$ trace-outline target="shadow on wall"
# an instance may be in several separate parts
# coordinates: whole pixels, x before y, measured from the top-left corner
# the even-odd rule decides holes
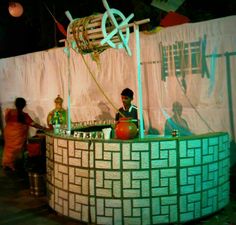
[[[43,124],[44,125],[45,124],[46,126],[46,121],[40,121],[40,119],[43,120],[41,119],[45,117],[45,116],[43,108],[41,106],[37,106],[36,108],[36,112],[35,119],[34,119],[36,123]],[[37,115],[39,116],[36,116]]]
[[[43,119],[45,114],[43,108],[41,106],[37,106],[34,112],[30,107],[27,107],[26,111],[33,120],[37,123],[42,125],[46,125],[46,120],[44,121],[41,120]],[[36,132],[36,129],[31,127],[29,129],[29,136],[34,136]]]
[[[177,101],[175,101],[172,106],[172,109],[173,113],[172,117],[168,118],[165,123],[164,132],[165,135],[171,135],[173,130],[177,130],[179,136],[184,136],[192,135],[192,132],[190,130],[186,120],[182,117],[182,113],[183,107],[181,103]]]
[[[110,119],[114,119],[114,115],[113,117],[110,111],[110,109],[105,102],[100,101],[98,104],[98,106],[100,110],[101,111],[99,115],[94,118],[97,120],[103,120]]]
[[[157,135],[161,134],[160,133],[158,130],[158,129],[152,127],[151,123],[147,131],[148,134]]]

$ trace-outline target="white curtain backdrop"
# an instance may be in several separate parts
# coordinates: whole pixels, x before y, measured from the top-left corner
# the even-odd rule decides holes
[[[235,27],[236,21],[236,16],[227,17],[203,22],[185,24],[162,29],[155,34],[140,33],[141,60],[142,64],[143,107],[146,131],[163,133],[163,128],[166,118],[172,115],[172,102],[179,101],[183,106],[183,115],[193,133],[198,134],[210,132],[224,131],[229,132],[231,138],[235,140],[236,110],[236,31]],[[27,101],[26,110],[34,120],[45,125],[48,112],[54,107],[54,100],[59,93],[64,100],[64,107],[67,108],[68,85],[69,73],[71,77],[69,84],[71,88],[71,118],[73,122],[89,120],[104,119],[114,117],[115,110],[99,90],[87,69],[80,55],[71,50],[71,55],[69,59],[62,48],[55,48],[47,51],[43,51],[0,60],[0,100],[2,111],[9,107],[13,107],[14,99],[19,96],[24,97]],[[137,73],[135,36],[133,33],[129,43],[132,53],[132,57],[128,56],[124,49],[106,49],[100,56],[100,66],[93,61],[90,55],[85,55],[85,59],[105,93],[117,108],[121,106],[120,92],[127,86],[135,91],[134,104],[138,105]],[[187,73],[185,77],[186,89],[181,86],[180,77],[169,74],[164,82],[162,78],[162,66],[163,60],[159,45],[170,46],[178,42],[190,43],[202,40],[206,37],[205,48],[201,55],[205,61],[210,76]]]

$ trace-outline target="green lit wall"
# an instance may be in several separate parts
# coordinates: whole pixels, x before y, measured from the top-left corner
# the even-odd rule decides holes
[[[78,140],[71,138],[65,139],[51,135],[47,135],[47,172],[49,204],[55,211],[78,220],[97,224],[118,225],[143,225],[184,222],[196,219],[214,213],[227,205],[229,201],[229,136],[225,133],[214,133],[206,135],[196,136],[188,138],[164,138],[132,141],[102,140]]]

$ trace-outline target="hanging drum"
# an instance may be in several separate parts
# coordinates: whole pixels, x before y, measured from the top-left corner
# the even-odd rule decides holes
[[[70,23],[68,27],[69,31],[67,35],[67,40],[70,44],[71,48],[72,48],[77,52],[82,54],[91,53],[100,53],[110,47],[119,46],[116,48],[121,48],[122,41],[120,39],[119,35],[116,34],[111,37],[108,42],[107,42],[102,45],[101,42],[109,33],[115,29],[106,13],[104,15],[102,14],[93,15],[79,19],[75,19]],[[117,10],[113,14],[117,21],[123,21],[125,18],[123,14]],[[121,29],[123,34],[127,40],[128,43],[129,35],[129,28],[127,27],[122,29]]]

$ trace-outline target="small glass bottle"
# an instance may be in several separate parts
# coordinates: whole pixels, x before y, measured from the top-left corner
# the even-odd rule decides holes
[[[179,135],[178,130],[174,130],[176,129],[172,130],[172,137],[178,137]]]

